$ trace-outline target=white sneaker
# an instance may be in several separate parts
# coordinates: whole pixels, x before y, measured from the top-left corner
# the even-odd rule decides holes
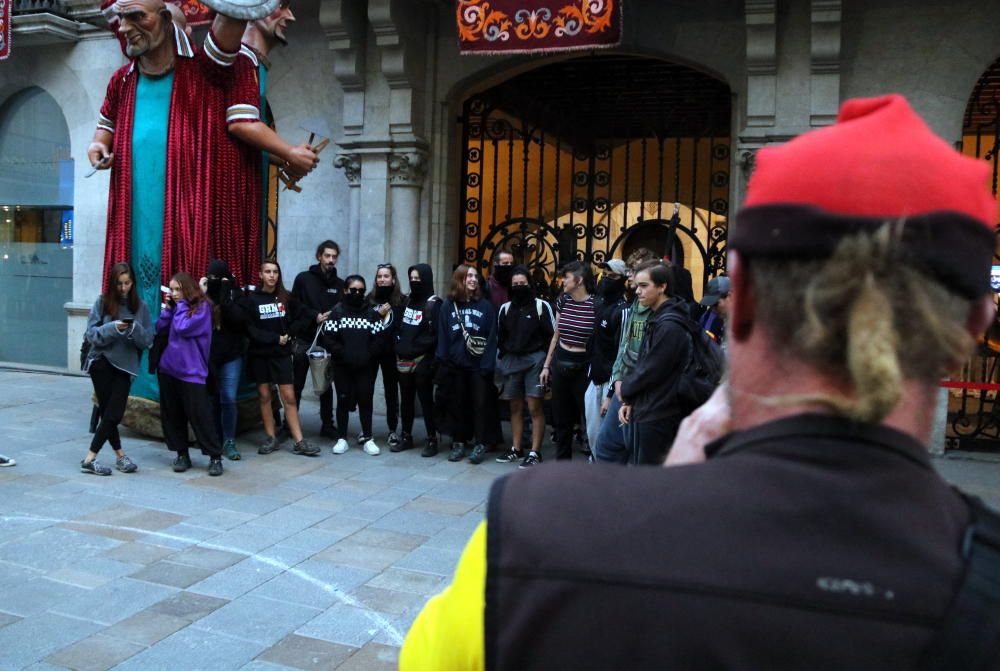
[[[373,440],[369,439],[369,440],[365,442],[363,448],[366,454],[373,456],[376,456],[380,454],[380,449]]]
[[[332,448],[332,454],[342,454],[346,453],[349,449],[349,443],[344,439],[342,438],[337,440],[335,444]]]

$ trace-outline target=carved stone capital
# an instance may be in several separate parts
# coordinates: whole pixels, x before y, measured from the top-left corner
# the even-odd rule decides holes
[[[390,183],[394,185],[415,186],[421,186],[428,169],[427,155],[422,152],[407,152],[405,153],[393,153],[388,155],[388,162]]]
[[[355,153],[340,154],[335,157],[333,164],[335,168],[343,169],[347,180],[350,185],[355,186],[360,185],[361,167],[360,155]]]

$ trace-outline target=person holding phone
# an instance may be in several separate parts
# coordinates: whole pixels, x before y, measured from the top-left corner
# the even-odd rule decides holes
[[[93,305],[89,313],[85,338],[92,346],[82,369],[90,375],[98,403],[99,420],[88,451],[81,463],[81,470],[86,473],[104,476],[112,475],[112,469],[97,462],[98,454],[107,441],[116,453],[115,468],[124,473],[133,473],[139,469],[123,451],[118,426],[123,418],[132,381],[138,372],[141,354],[152,345],[153,333],[148,306],[139,298],[133,268],[127,263],[115,263],[109,270],[105,285],[106,289]]]
[[[277,437],[273,412],[271,386],[277,384],[290,434],[294,441],[293,453],[316,457],[321,450],[303,438],[295,397],[291,341],[314,319],[316,323],[322,323],[324,314],[311,318],[312,313],[283,286],[281,268],[276,261],[267,260],[261,264],[260,273],[261,286],[247,296],[247,328],[249,337],[248,368],[258,390],[261,415],[267,437],[258,450],[258,454],[267,455],[279,449],[281,444]]]
[[[223,474],[221,443],[212,420],[207,389],[213,322],[212,304],[189,273],[183,272],[174,275],[169,284],[171,294],[167,298],[156,325],[158,331],[167,331],[167,343],[159,362],[158,379],[160,394],[160,416],[164,438],[169,449],[177,454],[173,464],[173,472],[184,472],[192,466],[188,446],[188,424],[192,427],[197,442],[203,453],[210,457],[208,473],[211,477]]]

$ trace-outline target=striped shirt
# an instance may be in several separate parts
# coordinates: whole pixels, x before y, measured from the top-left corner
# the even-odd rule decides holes
[[[565,347],[586,348],[595,326],[596,316],[593,294],[581,302],[575,301],[567,294],[562,294],[557,302],[559,341]]]

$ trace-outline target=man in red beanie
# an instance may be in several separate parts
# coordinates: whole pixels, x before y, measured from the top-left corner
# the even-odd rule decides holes
[[[993,516],[949,487],[930,464],[927,451],[938,380],[966,357],[994,314],[989,284],[995,210],[984,164],[958,154],[933,134],[899,95],[845,102],[836,124],[760,152],[744,206],[732,228],[729,245],[729,383],[681,427],[666,469],[599,469],[559,465],[499,479],[492,488],[485,523],[472,535],[449,588],[429,602],[409,632],[400,657],[401,669],[851,669],[996,669],[1000,628],[997,577],[1000,567],[1000,537]]]

